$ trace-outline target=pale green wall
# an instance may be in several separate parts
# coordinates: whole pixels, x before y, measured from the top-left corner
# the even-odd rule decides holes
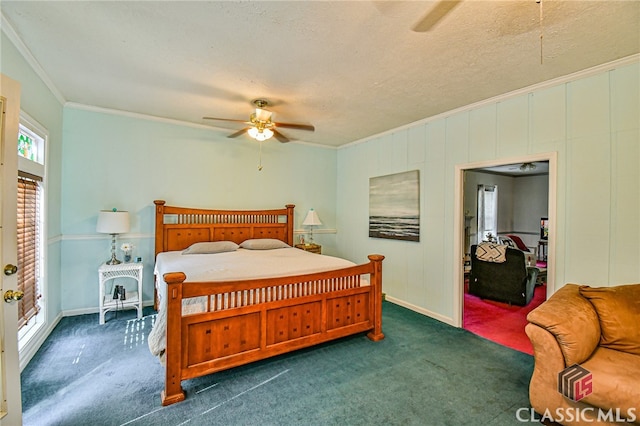
[[[20,82],[21,86],[21,109],[42,125],[49,133],[47,144],[47,170],[46,189],[47,203],[46,207],[47,257],[47,267],[46,271],[47,289],[45,296],[46,309],[49,325],[61,312],[60,270],[61,242],[60,215],[61,211],[61,165],[63,108],[60,102],[32,69],[8,38],[4,32],[0,32],[1,51],[0,72]]]
[[[558,151],[556,267],[556,287],[568,282],[608,285],[640,281],[640,129],[640,71],[638,63],[499,101],[434,119],[335,150],[299,144],[265,144],[262,173],[257,171],[258,149],[254,142],[228,139],[220,132],[165,122],[68,107],[64,110],[3,33],[1,71],[22,83],[22,108],[49,130],[48,235],[49,315],[95,310],[97,306],[97,265],[108,257],[108,239],[95,233],[97,211],[114,206],[132,211],[132,231],[123,238],[137,246],[135,254],[145,258],[145,300],[152,297],[152,199],[161,197],[173,204],[238,208],[278,206],[291,202],[297,204],[296,228],[308,208],[315,207],[328,230],[338,228],[339,233],[315,233],[325,252],[362,262],[370,252],[385,253],[384,289],[391,297],[448,321],[454,313],[454,227],[454,170],[457,164]],[[412,169],[420,169],[421,188],[422,242],[412,243],[368,238],[368,178]]]
[[[225,137],[234,130],[222,132],[203,126],[196,126],[87,109],[72,105],[65,107],[64,126],[62,217],[63,248],[62,255],[63,310],[70,313],[98,307],[97,267],[109,257],[109,237],[95,232],[98,210],[114,208],[129,211],[131,216],[131,233],[119,237],[118,248],[123,240],[135,245],[134,256],[142,256],[145,264],[144,300],[151,301],[153,293],[153,260],[154,199],[164,199],[168,205],[238,209],[265,208],[279,208],[288,203],[296,204],[295,226],[298,231],[308,209],[314,207],[323,222],[323,231],[335,229],[336,171],[336,149],[296,143],[283,144],[271,139],[264,143],[262,149],[262,171],[258,171],[259,144],[244,137],[233,139]],[[313,234],[327,255],[335,252],[335,234],[327,232]]]
[[[469,163],[557,151],[558,155],[557,203],[556,288],[570,282],[604,286],[640,281],[640,67],[636,62],[611,70],[604,70],[587,77],[518,95],[449,114],[338,149],[338,246],[342,256],[363,260],[368,253],[380,253],[386,256],[383,266],[384,290],[390,298],[453,324],[455,311],[454,288],[459,283],[454,274],[454,230],[461,225],[454,223],[455,167]],[[417,243],[367,238],[368,178],[419,168],[421,179],[421,242]]]

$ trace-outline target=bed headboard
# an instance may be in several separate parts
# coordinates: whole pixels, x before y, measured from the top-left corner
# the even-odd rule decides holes
[[[161,252],[182,250],[197,242],[222,241],[232,241],[238,244],[248,239],[255,238],[272,238],[281,240],[288,244],[293,246],[293,212],[295,205],[289,204],[282,209],[260,210],[217,210],[167,206],[164,200],[155,200],[156,209],[155,222],[155,255]]]

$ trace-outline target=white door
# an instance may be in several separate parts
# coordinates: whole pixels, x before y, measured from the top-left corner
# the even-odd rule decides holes
[[[0,261],[3,271],[0,275],[0,282],[2,298],[0,298],[0,344],[2,348],[0,359],[0,426],[18,425],[22,424],[22,414],[17,334],[17,303],[13,301],[5,302],[4,295],[17,289],[17,275],[11,270],[12,265],[17,265],[17,236],[16,232],[17,214],[17,144],[20,103],[20,87],[18,82],[0,74],[0,95],[2,107],[2,116],[0,127],[0,244]]]

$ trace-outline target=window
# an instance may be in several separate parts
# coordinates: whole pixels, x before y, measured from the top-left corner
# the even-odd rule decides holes
[[[24,297],[18,304],[19,346],[21,350],[29,340],[44,323],[44,310],[43,297],[45,286],[44,274],[45,254],[44,236],[45,216],[44,208],[45,160],[45,148],[47,133],[39,124],[25,113],[21,113],[18,134],[17,230],[18,268],[18,289],[24,292]]]
[[[490,233],[493,238],[497,238],[497,220],[498,206],[497,202],[498,198],[498,189],[496,185],[478,185],[478,209],[477,213],[478,223],[477,243],[484,241],[489,240],[488,236]]]
[[[41,149],[39,149],[41,144],[41,138],[39,138],[34,134],[26,128],[22,126],[19,132],[18,143],[18,155],[29,160],[38,162],[38,163],[42,164],[42,160],[40,154]]]

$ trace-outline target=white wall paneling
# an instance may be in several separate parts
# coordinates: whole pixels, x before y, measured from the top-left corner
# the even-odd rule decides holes
[[[640,281],[640,175],[637,166],[640,162],[639,65],[637,59],[584,72],[558,82],[534,87],[416,123],[408,127],[409,155],[404,165],[398,163],[407,147],[397,139],[377,136],[338,149],[338,181],[337,206],[338,228],[337,246],[347,258],[376,251],[384,255],[384,290],[390,300],[452,324],[460,325],[461,295],[461,264],[458,251],[462,243],[462,170],[484,164],[508,164],[531,159],[550,160],[548,206],[553,242],[550,246],[549,294],[569,281],[601,286]],[[425,153],[421,177],[423,201],[421,240],[417,247],[401,241],[382,241],[368,237],[364,227],[346,227],[367,216],[368,205],[354,194],[363,189],[363,185],[351,183],[369,177],[413,169],[417,163],[413,153]],[[512,228],[532,219],[523,211],[514,208]],[[381,152],[388,156],[386,164]]]

